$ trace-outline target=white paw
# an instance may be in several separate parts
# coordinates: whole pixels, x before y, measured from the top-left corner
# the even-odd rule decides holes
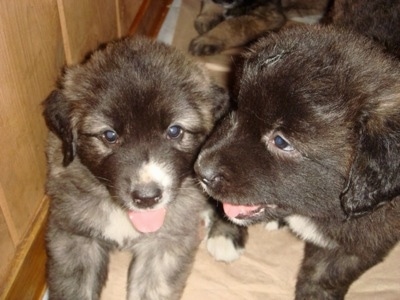
[[[237,249],[231,240],[223,236],[216,236],[218,237],[213,237],[208,239],[207,242],[207,248],[210,254],[218,261],[231,262],[238,259],[245,249],[241,248]]]
[[[266,222],[264,226],[267,231],[274,231],[279,229],[280,228],[279,221],[268,221],[270,222]]]

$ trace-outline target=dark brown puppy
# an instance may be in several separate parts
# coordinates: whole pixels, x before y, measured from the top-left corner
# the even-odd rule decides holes
[[[307,16],[312,16],[316,21],[323,16],[327,8],[328,0],[202,0],[200,12],[195,21],[194,25],[199,35],[190,42],[189,51],[194,55],[211,55],[216,54],[228,49],[243,46],[255,40],[270,31],[276,31],[286,24],[287,20]]]
[[[337,26],[342,26],[353,30],[358,33],[369,37],[384,47],[385,51],[391,53],[400,59],[400,0],[372,0],[368,1],[360,0],[335,0],[332,6],[332,10],[327,14],[326,22],[332,22]]]
[[[207,192],[222,202],[226,213],[233,222],[244,225],[284,218],[294,233],[306,241],[305,254],[296,287],[296,299],[343,299],[351,283],[367,270],[384,259],[400,238],[400,200],[400,172],[400,66],[396,60],[385,54],[371,40],[345,30],[332,27],[311,26],[288,29],[262,39],[248,52],[236,88],[237,109],[222,121],[199,155],[195,168]],[[349,219],[347,214],[360,214],[379,203],[392,201],[376,209],[367,216]],[[347,208],[350,202],[360,204],[343,211],[342,205]]]

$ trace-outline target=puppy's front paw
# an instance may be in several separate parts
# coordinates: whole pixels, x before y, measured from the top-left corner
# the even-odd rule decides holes
[[[223,16],[221,15],[199,15],[196,19],[194,23],[194,26],[196,30],[199,34],[203,34],[207,32],[213,28],[218,24],[223,21]]]
[[[274,231],[279,229],[280,228],[279,226],[279,222],[277,221],[272,221],[264,223],[264,228],[268,231]]]
[[[231,262],[238,259],[243,252],[244,248],[239,246],[234,243],[232,239],[224,236],[216,236],[208,238],[207,243],[207,249],[212,256],[218,261]]]
[[[206,55],[211,55],[219,53],[224,50],[225,47],[223,42],[221,40],[205,35],[196,38],[192,40],[189,46],[189,52],[193,55],[201,56]]]
[[[286,224],[284,220],[271,220],[273,221],[265,222],[264,224],[264,228],[268,231],[273,231],[278,230],[286,226]]]

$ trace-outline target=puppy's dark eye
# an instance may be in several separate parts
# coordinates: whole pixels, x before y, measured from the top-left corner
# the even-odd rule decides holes
[[[103,132],[103,136],[104,140],[111,144],[116,143],[118,139],[118,135],[115,131],[111,130],[107,130]]]
[[[167,130],[167,137],[170,139],[176,139],[180,138],[183,134],[183,129],[178,125],[171,125]]]
[[[275,146],[284,151],[292,151],[294,150],[293,146],[291,146],[289,142],[284,139],[284,138],[279,135],[276,135],[274,138],[274,142]]]

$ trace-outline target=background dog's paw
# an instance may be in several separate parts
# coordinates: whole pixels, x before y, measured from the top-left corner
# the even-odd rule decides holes
[[[248,238],[248,231],[247,227],[240,226],[229,221],[226,217],[223,210],[222,205],[218,205],[214,200],[210,198],[209,207],[204,213],[203,216],[207,230],[206,245],[208,252],[218,261],[231,262],[239,258],[243,252]]]
[[[272,220],[274,221],[265,222],[264,224],[264,228],[268,231],[273,231],[278,230],[286,226],[286,224],[284,220]]]
[[[279,226],[279,222],[277,221],[272,221],[264,223],[264,228],[268,231],[274,231],[279,229],[280,228]]]
[[[224,19],[222,15],[199,15],[196,19],[194,23],[194,26],[196,30],[199,34],[203,34],[207,32],[223,21]]]
[[[221,216],[214,215],[209,227],[207,239],[207,248],[210,254],[218,261],[231,262],[239,258],[244,251],[245,245],[247,241],[248,237],[248,231],[246,227],[239,226],[229,221]]]
[[[225,48],[223,42],[220,40],[206,36],[199,36],[191,41],[189,47],[189,52],[193,55],[201,56],[206,55],[211,55],[219,53]]]
[[[217,261],[230,262],[237,260],[244,251],[244,248],[239,246],[234,243],[232,239],[224,236],[216,236],[208,238],[207,243],[207,250]]]

